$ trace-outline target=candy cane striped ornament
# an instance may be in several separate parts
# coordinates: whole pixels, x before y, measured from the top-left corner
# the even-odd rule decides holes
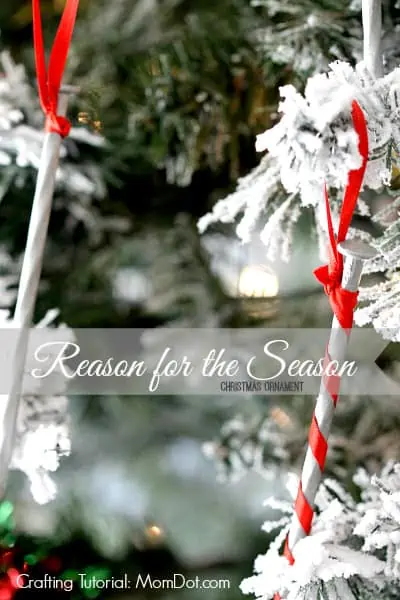
[[[334,235],[328,195],[325,188],[325,197],[330,245],[330,263],[317,269],[314,274],[323,285],[328,296],[334,313],[330,337],[326,350],[324,364],[324,373],[309,432],[308,446],[299,484],[291,526],[285,543],[284,554],[290,564],[294,563],[293,551],[297,542],[310,534],[314,512],[314,503],[324,468],[328,447],[328,438],[339,393],[340,379],[337,375],[329,373],[329,363],[336,360],[341,364],[345,358],[353,322],[353,314],[357,303],[359,282],[362,274],[363,262],[374,257],[377,252],[364,242],[357,240],[345,241],[364,176],[368,157],[368,147],[367,126],[361,109],[357,103],[353,101],[352,114],[355,129],[359,136],[359,150],[362,157],[362,166],[356,171],[350,172],[344,197],[337,236]],[[276,593],[275,600],[280,600],[280,596]]]
[[[362,159],[362,164],[360,170],[350,172],[344,198],[337,237],[334,234],[327,191],[325,187],[325,196],[330,244],[330,260],[329,264],[316,270],[315,275],[324,286],[332,307],[334,314],[330,338],[326,350],[324,365],[327,366],[331,360],[344,361],[353,322],[353,318],[364,261],[372,258],[376,255],[376,251],[363,242],[354,240],[345,241],[352,216],[362,184],[368,158],[368,141],[367,128],[363,114],[358,104],[353,101],[352,114],[355,130],[359,136],[359,149]],[[293,520],[284,546],[284,555],[290,564],[294,563],[293,551],[297,542],[310,534],[314,512],[314,502],[324,469],[328,445],[328,438],[339,393],[340,377],[327,373],[322,379],[320,391],[316,404],[309,433],[308,446],[295,503]],[[381,0],[362,0],[362,6],[364,37],[364,60],[372,76],[377,77],[382,76],[382,60],[380,54],[381,22]],[[274,600],[280,600],[280,595],[275,593]]]
[[[328,438],[339,394],[340,376],[324,374],[316,404],[309,433],[308,447],[303,467],[294,511],[295,515],[286,542],[284,552],[290,563],[294,562],[292,551],[298,541],[310,534],[314,511],[313,506],[324,468],[328,447]],[[356,294],[361,277],[364,260],[372,259],[376,254],[372,248],[363,243],[356,243],[352,240],[339,246],[339,251],[347,255],[344,267],[342,283],[343,290]],[[350,335],[350,329],[343,328],[335,315],[330,338],[326,351],[324,365],[326,369],[331,360],[336,360],[341,364],[345,357]]]
[[[324,285],[334,313],[330,337],[326,350],[324,364],[324,373],[310,428],[307,451],[303,467],[294,509],[294,516],[286,542],[284,552],[290,563],[294,563],[293,550],[297,542],[310,533],[314,512],[314,502],[324,468],[328,445],[328,438],[339,393],[340,377],[329,372],[329,362],[338,361],[340,365],[345,358],[353,321],[353,313],[357,303],[358,289],[364,260],[370,259],[376,255],[376,251],[363,242],[354,240],[345,241],[364,176],[368,157],[368,147],[367,128],[363,114],[358,104],[354,101],[352,111],[355,129],[359,136],[359,150],[362,157],[362,164],[359,170],[350,173],[344,197],[337,238],[334,234],[327,190],[325,196],[330,244],[330,261],[328,265],[321,267],[315,271],[316,278]],[[345,254],[346,260],[342,261]]]

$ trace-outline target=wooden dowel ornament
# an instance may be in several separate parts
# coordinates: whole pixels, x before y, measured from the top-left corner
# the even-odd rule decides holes
[[[76,88],[61,85],[80,0],[67,0],[50,56],[48,69],[46,65],[40,10],[40,0],[33,0],[33,26],[36,68],[40,100],[46,119],[46,131],[37,178],[36,188],[32,208],[13,322],[17,335],[13,361],[12,384],[2,412],[3,420],[0,435],[0,493],[4,495],[13,448],[29,338],[29,329],[32,323],[40,279],[57,172],[62,141],[69,134],[70,124],[66,117],[69,94],[77,92]]]
[[[352,107],[352,116],[355,130],[359,137],[359,151],[363,161],[360,169],[350,172],[342,206],[337,236],[334,233],[327,189],[325,187],[325,198],[330,247],[330,257],[329,264],[316,270],[315,275],[324,286],[334,313],[330,336],[325,355],[325,366],[332,360],[342,363],[345,358],[353,322],[353,318],[364,261],[376,257],[376,251],[367,244],[359,240],[346,240],[347,234],[362,184],[368,160],[368,136],[367,127],[363,113],[358,103],[354,101]],[[308,446],[301,474],[294,510],[293,518],[285,544],[284,554],[291,565],[295,562],[293,552],[297,542],[310,534],[313,520],[315,499],[321,480],[328,449],[328,439],[335,409],[338,400],[340,381],[338,376],[325,374],[322,379],[309,433]],[[381,0],[363,0],[364,54],[364,61],[372,76],[377,77],[382,76],[382,61],[380,53],[381,23]],[[280,595],[275,593],[274,600],[281,600]]]

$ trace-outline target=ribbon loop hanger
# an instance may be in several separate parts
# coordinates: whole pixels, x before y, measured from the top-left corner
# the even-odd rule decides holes
[[[365,118],[362,110],[357,102],[353,100],[352,107],[352,117],[355,130],[359,138],[359,149],[362,159],[362,163],[359,169],[350,171],[342,205],[337,236],[335,236],[327,188],[325,184],[325,196],[329,241],[329,263],[314,270],[315,277],[322,283],[329,298],[334,313],[343,329],[350,330],[352,326],[354,309],[357,303],[358,293],[343,289],[341,282],[343,271],[343,256],[338,250],[338,244],[345,240],[348,232],[364,177],[368,159],[368,133]]]
[[[46,61],[40,5],[40,0],[32,0],[33,14],[33,29],[35,60],[40,102],[46,117],[46,131],[56,133],[63,137],[68,136],[71,125],[66,118],[57,114],[58,99],[67,58],[71,42],[80,0],[67,0],[51,50],[47,68]]]

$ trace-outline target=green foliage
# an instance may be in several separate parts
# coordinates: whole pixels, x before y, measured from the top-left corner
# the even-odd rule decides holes
[[[256,12],[244,0],[224,0],[216,5],[211,3],[165,2],[162,7],[137,1],[132,11],[130,2],[121,0],[111,5],[92,8],[85,23],[77,31],[72,62],[72,75],[85,91],[94,90],[96,97],[91,112],[99,116],[105,134],[114,144],[115,158],[142,173],[144,168],[166,171],[168,182],[182,186],[189,185],[195,172],[207,168],[215,170],[227,167],[233,181],[240,173],[242,159],[240,147],[268,124],[267,94],[265,82],[254,40],[254,30],[261,22]],[[90,58],[94,54],[97,58],[95,66]],[[110,27],[102,27],[105,20]]]
[[[40,316],[49,307],[60,306],[62,319],[74,326],[174,325],[179,326],[233,326],[244,321],[236,303],[227,299],[198,239],[194,217],[185,215],[174,218],[177,204],[187,212],[204,214],[210,203],[210,190],[227,186],[255,162],[254,137],[276,119],[277,83],[295,80],[303,83],[310,69],[309,55],[322,66],[336,57],[354,59],[361,47],[359,10],[342,0],[263,1],[254,6],[247,0],[85,0],[82,5],[69,64],[69,80],[81,86],[83,92],[69,112],[75,126],[79,121],[104,134],[108,145],[101,149],[81,144],[73,162],[81,171],[94,162],[108,186],[106,195],[89,203],[80,193],[70,194],[59,188],[53,210],[38,309]],[[212,398],[206,407],[196,398],[180,396],[152,409],[148,399],[104,402],[92,398],[105,423],[102,429],[93,414],[83,414],[84,400],[77,398],[81,411],[74,441],[74,458],[83,466],[81,502],[92,484],[88,474],[114,456],[113,473],[121,465],[137,464],[139,455],[151,456],[149,448],[183,433],[190,439],[206,440],[222,421],[220,403],[227,412],[226,398]],[[390,414],[390,425],[383,421],[381,409],[354,401],[338,408],[337,434],[331,443],[336,466],[327,466],[346,480],[356,460],[366,464],[383,460],[387,445],[386,433],[396,433],[397,419]],[[2,168],[0,184],[6,192],[2,203],[1,242],[16,260],[11,269],[17,278],[34,188],[35,170],[20,168],[16,186],[12,172]],[[2,37],[27,66],[33,83],[30,1],[17,1],[0,6]],[[142,270],[151,283],[151,295],[138,306],[128,301],[123,307],[113,295],[112,280],[122,266]],[[294,400],[287,412],[296,426],[287,448],[292,463],[302,457],[311,406],[309,399]],[[111,555],[113,509],[108,507],[104,522],[95,529],[96,511],[86,500],[86,511],[67,507],[76,531],[86,517],[85,537],[96,531]],[[321,317],[312,298],[295,299],[279,309],[284,325]],[[147,477],[142,487],[169,507],[177,496],[165,494],[166,486],[160,482],[154,495],[154,463],[162,462],[158,455],[142,467]],[[3,543],[10,546],[16,542],[11,504],[0,505],[0,524],[4,525]],[[42,2],[48,35],[53,33],[62,2]],[[37,566],[47,552],[31,542],[24,556],[28,565]],[[133,545],[131,532],[123,521],[126,540],[115,526],[117,541]],[[76,578],[78,565],[72,564],[63,577]],[[90,567],[93,576],[105,577],[107,571]],[[66,490],[73,488],[71,474],[66,470]],[[200,525],[196,514],[191,525],[195,534]],[[278,187],[275,203],[283,201],[282,187]],[[162,211],[165,221],[162,225],[154,214]],[[270,458],[270,446],[266,445],[262,457]],[[251,442],[259,434],[251,428]],[[253,406],[247,399],[246,406],[250,413]],[[129,470],[124,480],[134,479]]]
[[[253,4],[264,7],[268,16],[265,28],[260,31],[260,40],[261,50],[269,61],[280,64],[291,70],[293,77],[304,81],[307,77],[315,72],[325,70],[330,62],[340,59],[352,61],[360,57],[362,48],[361,21],[361,3],[342,0],[298,0],[294,2],[287,0],[280,1],[274,0],[254,0]]]
[[[144,150],[144,156],[153,167],[166,169],[168,183],[184,186],[191,182],[194,172],[206,168],[217,170],[228,164],[231,178],[235,179],[241,172],[241,144],[260,130],[267,121],[267,94],[263,79],[263,74],[254,51],[246,40],[238,45],[236,30],[222,29],[222,34],[215,30],[219,23],[211,13],[200,19],[194,15],[187,22],[187,26],[181,38],[157,52],[152,51],[143,64],[137,67],[137,97],[133,99],[130,111],[128,136],[138,154]]]

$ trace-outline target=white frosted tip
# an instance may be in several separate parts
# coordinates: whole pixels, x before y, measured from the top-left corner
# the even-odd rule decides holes
[[[343,255],[364,260],[369,260],[376,257],[378,255],[378,251],[374,248],[364,241],[357,239],[350,239],[338,244],[338,249]]]
[[[65,94],[69,94],[71,95],[78,94],[81,92],[81,88],[79,86],[69,85],[63,84],[60,89],[60,93]]]

